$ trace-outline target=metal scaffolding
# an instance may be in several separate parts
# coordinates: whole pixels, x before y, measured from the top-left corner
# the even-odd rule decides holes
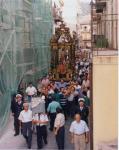
[[[0,130],[3,128],[7,121],[10,109],[11,99],[11,94],[17,92],[19,84],[20,86],[30,81],[34,81],[39,78],[48,73],[50,58],[49,42],[52,32],[52,21],[51,0],[0,0],[0,104],[1,102],[0,109]],[[42,20],[38,20],[38,16],[42,18]]]

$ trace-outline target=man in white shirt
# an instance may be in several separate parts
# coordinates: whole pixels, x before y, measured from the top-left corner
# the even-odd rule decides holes
[[[26,91],[26,93],[28,97],[28,101],[31,102],[32,97],[37,94],[37,90],[36,89],[32,84],[30,81],[28,88],[27,86]]]
[[[23,105],[24,109],[23,112],[22,110],[19,116],[19,119],[22,124],[22,131],[23,135],[26,140],[28,147],[28,149],[31,149],[32,135],[32,112],[33,111],[29,110],[29,104],[28,103],[24,103]]]
[[[46,143],[47,145],[47,129],[46,124],[47,126],[49,119],[48,121],[48,117],[47,114],[43,113],[37,113],[39,114],[35,114],[33,118],[33,123],[36,124],[37,136],[37,143],[38,149],[44,148],[43,147],[43,141],[45,145]]]
[[[86,143],[90,142],[89,141],[89,129],[85,121],[81,120],[80,114],[76,114],[75,117],[75,121],[73,121],[70,127],[70,130],[69,130],[71,134],[71,142],[74,143],[75,150],[85,150],[86,148]]]

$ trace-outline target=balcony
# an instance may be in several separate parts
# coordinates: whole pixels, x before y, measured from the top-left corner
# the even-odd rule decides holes
[[[103,12],[106,7],[106,2],[102,1],[97,1],[96,4],[96,13],[103,13]]]
[[[93,42],[96,48],[108,48],[109,44],[108,45],[108,40],[106,39],[104,35],[94,35],[93,38]]]

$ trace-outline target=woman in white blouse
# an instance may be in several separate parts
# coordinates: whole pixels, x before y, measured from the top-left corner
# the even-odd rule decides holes
[[[56,142],[59,150],[62,149],[63,150],[64,149],[64,145],[65,133],[65,126],[64,128],[65,122],[65,117],[63,113],[62,114],[62,109],[58,108],[57,109],[57,113],[54,125],[54,131],[56,138]]]

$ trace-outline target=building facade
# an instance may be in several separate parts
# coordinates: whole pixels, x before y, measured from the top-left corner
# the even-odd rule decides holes
[[[118,81],[117,83],[118,77],[118,50],[117,52],[118,46],[118,35],[117,37],[118,29],[118,14],[117,10],[118,2],[117,0],[96,0],[95,3],[91,3],[92,8],[91,13],[92,11],[92,17],[91,15],[92,20],[91,24],[92,34],[92,39],[93,57],[92,61],[93,69],[93,82],[92,80],[93,86],[92,94],[93,104],[93,149],[96,150],[106,150],[119,149],[117,148],[118,130],[118,124],[117,120],[118,108],[117,109],[118,101]]]
[[[76,27],[78,39],[78,43],[80,44],[78,44],[80,48],[90,48],[91,46],[91,20],[90,9],[90,5],[88,3],[84,3],[79,0],[77,0],[77,22]]]
[[[82,48],[90,48],[91,46],[91,31],[90,24],[86,23],[85,24],[81,23],[80,26],[79,40],[80,46]]]
[[[118,30],[118,1],[116,0],[96,0],[96,2],[97,3],[93,4],[93,21],[97,26],[97,35],[93,35],[95,36],[95,40],[97,40],[94,42],[97,42],[98,47],[107,47],[113,50],[117,50],[118,46],[118,34],[117,36]],[[101,39],[103,39],[102,43],[103,43],[101,46]],[[105,42],[105,43],[103,42],[104,40]]]
[[[119,149],[117,148],[118,142],[118,97],[118,57],[116,54],[115,56],[109,55],[108,51],[106,51],[105,54],[107,53],[107,56],[103,54],[99,56],[94,56],[93,59],[93,149],[96,150],[100,150],[98,149],[104,150],[108,150]]]

